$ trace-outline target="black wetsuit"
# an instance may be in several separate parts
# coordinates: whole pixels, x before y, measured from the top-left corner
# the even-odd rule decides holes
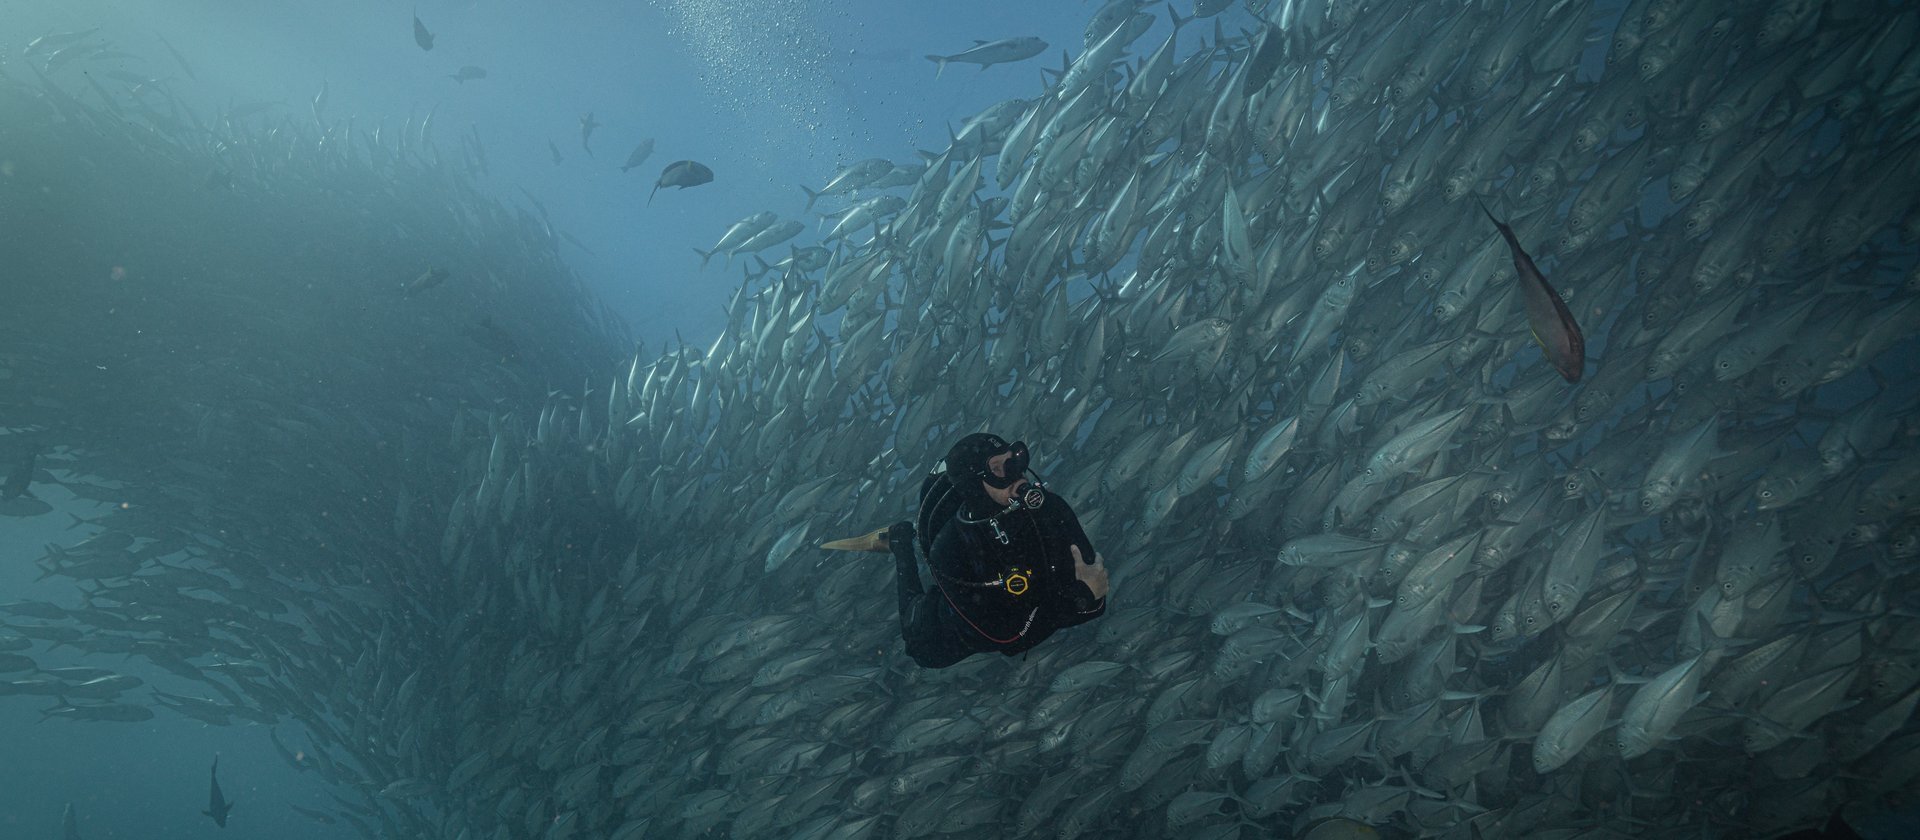
[[[1078,545],[1083,562],[1093,563],[1095,552],[1068,503],[1046,492],[1038,507],[1003,511],[990,520],[979,511],[924,501],[940,494],[939,477],[930,477],[922,489],[923,502],[917,539],[906,522],[896,525],[888,537],[896,562],[901,629],[907,652],[921,667],[944,669],[975,653],[995,651],[1011,656],[1031,649],[1062,628],[1083,623],[1103,615],[1106,603],[1077,578],[1069,546]],[[935,585],[923,589],[914,552],[917,543],[927,554]],[[1026,579],[1025,593],[1013,595],[1005,584],[985,585],[1016,574]]]

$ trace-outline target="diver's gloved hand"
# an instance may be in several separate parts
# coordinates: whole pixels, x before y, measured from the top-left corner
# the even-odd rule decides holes
[[[911,546],[915,531],[913,523],[909,521],[899,521],[888,528],[886,535],[889,547]]]
[[[1092,563],[1085,562],[1078,547],[1069,545],[1070,553],[1074,564],[1076,579],[1085,584],[1096,600],[1106,598],[1110,588],[1107,569],[1104,565],[1104,558],[1096,552]]]

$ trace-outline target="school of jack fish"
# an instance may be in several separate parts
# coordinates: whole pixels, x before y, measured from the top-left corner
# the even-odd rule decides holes
[[[4,158],[31,148],[87,149],[69,177],[223,178],[220,203],[169,210],[296,226],[335,216],[382,245],[366,255],[313,249],[314,270],[271,290],[356,319],[315,326],[203,267],[171,280],[166,296],[116,287],[89,292],[180,318],[139,341],[199,348],[178,356],[46,342],[4,359],[8,513],[32,515],[32,487],[54,483],[118,507],[38,560],[47,575],[76,579],[77,604],[0,604],[0,694],[63,699],[45,714],[84,720],[145,720],[156,706],[207,722],[291,723],[287,760],[332,784],[336,818],[369,837],[574,837],[1275,836],[1340,816],[1404,837],[1775,835],[1890,806],[1920,780],[1920,636],[1909,571],[1920,550],[1920,442],[1911,389],[1920,214],[1920,10],[1898,3],[1479,2],[1383,4],[1306,0],[1254,4],[1255,32],[1158,20],[1158,11],[1120,0],[1095,13],[1079,51],[1041,92],[988,108],[920,162],[860,161],[807,195],[848,201],[819,243],[747,276],[717,342],[607,363],[625,337],[564,269],[551,225],[482,196],[434,147],[428,129],[201,116],[100,87],[87,102],[49,79],[0,78]],[[812,546],[906,516],[920,475],[956,435],[982,427],[1036,442],[1036,467],[1077,509],[1115,571],[1112,614],[1016,660],[981,655],[945,671],[916,671],[900,652],[889,569]],[[38,670],[41,645],[136,656],[218,696],[129,695],[141,681],[103,669]],[[750,254],[801,235],[770,210],[743,218],[701,256]],[[424,288],[394,245],[438,248]],[[36,319],[81,324],[55,300],[26,299]],[[1565,304],[1535,308],[1535,259]],[[1552,326],[1577,324],[1591,349],[1575,358]],[[51,271],[71,254],[26,255],[17,264]],[[281,206],[324,189],[340,207]]]

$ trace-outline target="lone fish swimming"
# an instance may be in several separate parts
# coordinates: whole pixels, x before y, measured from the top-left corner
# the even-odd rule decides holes
[[[1481,202],[1480,207],[1504,237],[1511,251],[1531,331],[1547,359],[1567,381],[1576,383],[1581,379],[1584,365],[1584,338],[1572,314],[1561,297],[1552,287],[1522,247],[1510,227],[1498,219]]]
[[[233,803],[225,798],[217,781],[218,756],[216,755],[211,769],[210,778],[209,808],[202,813],[212,818],[220,828],[225,828]]]

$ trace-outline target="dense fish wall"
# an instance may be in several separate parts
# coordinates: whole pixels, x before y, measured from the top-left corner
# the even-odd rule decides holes
[[[960,131],[866,248],[843,244],[821,276],[771,280],[712,350],[635,369],[630,394],[613,502],[675,544],[644,547],[624,597],[641,608],[642,690],[616,732],[657,742],[579,781],[614,785],[619,832],[825,837],[943,833],[1264,836],[1338,814],[1420,835],[1511,836],[1548,832],[1769,835],[1820,823],[1841,807],[1858,819],[1911,791],[1916,769],[1913,561],[1915,265],[1916,15],[1884,4],[1636,4],[1597,14],[1585,4],[1410,4],[1389,8],[1305,3],[1251,38],[1216,35],[1193,53],[1148,45],[1126,75],[1105,72],[1137,30],[1125,6],[1090,25],[1085,54],[1047,92],[990,109]],[[884,568],[804,547],[900,516],[914,478],[956,434],[983,426],[1040,442],[1040,468],[1082,512],[1116,569],[1115,612],[1017,662],[978,658],[948,672],[900,672]],[[1508,251],[1474,201],[1509,219],[1564,293],[1593,353],[1573,386],[1539,357]],[[555,808],[589,821],[600,787],[562,788]]]
[[[5,561],[80,583],[58,606],[2,597],[0,700],[12,714],[34,707],[79,720],[140,720],[162,705],[213,724],[299,720],[343,763],[322,770],[340,782],[426,773],[365,744],[399,742],[417,719],[368,714],[401,684],[357,683],[380,660],[384,669],[429,660],[416,646],[424,617],[457,611],[457,591],[435,583],[434,555],[464,457],[484,457],[489,424],[516,407],[535,413],[553,390],[600,376],[630,347],[620,324],[589,297],[558,256],[553,235],[541,220],[478,194],[467,175],[441,163],[426,126],[384,127],[384,146],[364,128],[197,114],[155,93],[106,99],[35,80],[24,61],[0,76],[0,459],[9,481],[0,516],[58,516],[32,493],[58,499],[66,492],[116,508],[88,525],[98,535],[69,546],[4,545]],[[115,677],[84,688],[32,671],[32,659],[63,645],[119,669],[126,653],[204,686],[151,699],[136,679]],[[22,466],[33,471],[29,494],[13,491]],[[415,288],[432,267],[447,272],[437,286]],[[389,836],[428,836],[432,831],[393,827]],[[366,812],[369,825],[402,825]]]
[[[386,547],[405,560],[303,553],[305,615],[277,610],[282,574],[249,574],[230,540],[180,535],[223,574],[220,601],[167,573],[145,574],[136,595],[177,619],[184,642],[159,652],[190,668],[209,650],[265,667],[216,679],[242,707],[299,718],[324,775],[357,793],[339,813],[372,834],[414,837],[911,837],[938,834],[1269,837],[1336,814],[1417,836],[1771,835],[1884,809],[1920,777],[1920,664],[1911,591],[1920,464],[1912,410],[1920,11],[1890,3],[1633,3],[1622,12],[1573,3],[1266,4],[1272,24],[1248,35],[1187,24],[1178,44],[1138,43],[1151,21],[1123,2],[1095,15],[1081,56],[1034,98],[997,105],[958,132],[863,245],[842,241],[825,267],[772,273],[742,292],[717,343],[638,359],[533,405],[425,418],[450,473],[362,476],[363,449],[315,467],[333,486],[407,487],[414,503],[315,522],[303,536]],[[983,655],[946,671],[915,671],[899,652],[888,561],[810,548],[905,516],[918,475],[956,434],[984,426],[1036,442],[1036,466],[1078,510],[1115,571],[1112,613],[1015,661]],[[1475,202],[1506,220],[1566,299],[1590,355],[1572,385],[1533,348],[1555,323],[1530,318],[1508,250]],[[29,87],[42,121],[101,134],[99,110]],[[264,531],[276,516],[238,499],[196,515]],[[429,167],[410,146],[375,145],[347,167]],[[73,612],[86,638],[119,639],[112,607]],[[258,410],[312,426],[298,399],[266,390]],[[138,520],[136,506],[108,532],[147,535],[190,519]],[[248,641],[188,629],[208,613],[249,629]],[[541,336],[593,335],[590,318],[574,313]],[[268,448],[285,423],[236,430]]]

